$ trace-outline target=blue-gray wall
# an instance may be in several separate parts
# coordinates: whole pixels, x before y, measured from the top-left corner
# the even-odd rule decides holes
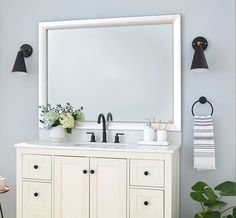
[[[38,21],[45,21],[112,17],[169,14],[182,14],[182,90],[183,108],[182,112],[183,120],[183,141],[181,161],[181,194],[180,198],[181,212],[180,218],[191,218],[197,205],[189,200],[189,192],[191,185],[198,180],[205,180],[211,184],[215,184],[225,180],[233,180],[235,175],[235,67],[234,63],[235,59],[234,8],[234,0],[225,1],[219,0],[200,0],[196,1],[188,0],[106,0],[95,1],[89,0],[84,1],[80,0],[42,0],[38,1],[26,0],[0,0],[0,121],[1,125],[0,136],[0,175],[6,176],[13,189],[11,193],[0,197],[3,201],[6,214],[6,218],[15,218],[15,151],[13,147],[14,143],[35,139],[38,135],[37,118],[37,108],[38,54]],[[206,172],[198,172],[192,169],[192,117],[190,113],[190,108],[193,102],[201,95],[207,96],[214,105],[215,109],[216,158],[218,170]],[[203,73],[189,72],[193,52],[191,45],[192,39],[199,35],[207,36],[209,43],[209,47],[206,52],[208,63],[211,68],[209,72]],[[23,43],[30,43],[34,49],[34,53],[28,64],[28,68],[31,74],[26,77],[15,76],[10,73],[18,48]]]

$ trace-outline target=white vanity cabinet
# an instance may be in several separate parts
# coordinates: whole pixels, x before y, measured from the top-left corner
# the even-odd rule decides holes
[[[130,218],[178,218],[179,172],[179,146],[170,146],[166,149],[160,148],[141,149],[140,146],[135,146],[120,148],[93,148],[78,146],[68,143],[51,144],[51,142],[38,142],[34,143],[24,143],[16,145],[17,149],[17,218]]]

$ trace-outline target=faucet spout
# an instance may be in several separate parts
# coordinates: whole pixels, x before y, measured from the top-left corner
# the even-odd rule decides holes
[[[107,121],[113,121],[113,117],[111,112],[110,111],[107,115]]]
[[[97,123],[100,124],[102,119],[103,129],[102,138],[102,142],[107,142],[107,141],[106,137],[107,139],[106,134],[106,120],[104,114],[100,113],[98,117]]]

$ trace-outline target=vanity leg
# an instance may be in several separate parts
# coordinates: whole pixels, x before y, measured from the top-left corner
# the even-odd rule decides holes
[[[4,218],[3,215],[1,203],[0,201],[0,208],[1,218]]]

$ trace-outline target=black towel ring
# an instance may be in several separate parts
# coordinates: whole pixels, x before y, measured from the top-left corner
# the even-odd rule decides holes
[[[202,96],[199,98],[200,99],[195,102],[194,103],[192,106],[191,112],[192,110],[192,115],[195,116],[194,112],[193,108],[194,109],[195,104],[199,103],[198,102],[202,104],[208,103],[211,107],[212,112],[211,110],[211,117],[213,115],[214,109],[212,104],[208,101],[206,97]]]

